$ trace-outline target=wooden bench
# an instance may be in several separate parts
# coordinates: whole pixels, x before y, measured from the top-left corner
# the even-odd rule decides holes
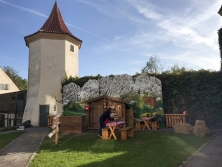
[[[126,128],[122,128],[120,129],[121,135],[121,140],[126,140],[128,136],[129,137],[133,137],[134,134],[133,127],[124,127]]]
[[[151,121],[152,130],[157,130],[158,127],[159,129],[159,122],[157,121],[153,121],[152,123]]]
[[[19,130],[24,130],[25,126],[20,126],[16,129]]]
[[[110,132],[109,127],[105,127],[107,128],[103,128],[102,131],[102,139],[108,139],[109,137],[109,130]]]
[[[142,120],[137,120],[136,123],[136,129],[142,129],[144,126],[144,121]]]

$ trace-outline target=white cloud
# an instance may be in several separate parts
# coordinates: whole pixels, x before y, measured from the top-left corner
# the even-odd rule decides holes
[[[95,9],[107,16],[109,17],[113,17],[115,18],[117,14],[114,10],[114,8],[112,8],[109,4],[108,5],[106,1],[102,1],[106,3],[105,4],[95,3],[91,1],[81,0],[74,0],[77,2],[82,3],[86,5],[90,6],[90,7]],[[98,2],[100,1],[95,1]]]
[[[168,65],[172,66],[178,63],[179,64],[194,69],[212,69],[219,70],[219,61],[217,34],[217,30],[222,20],[216,11],[220,8],[219,1],[210,2],[206,2],[200,5],[194,1],[190,1],[191,5],[176,13],[169,13],[166,15],[162,15],[156,11],[160,11],[160,7],[156,7],[147,1],[143,1],[125,0],[128,2],[135,8],[140,15],[134,15],[135,18],[140,19],[143,15],[147,20],[147,22],[142,24],[137,25],[137,31],[135,31],[129,35],[122,38],[115,37],[117,40],[112,44],[101,44],[101,47],[96,51],[101,54],[105,54],[113,50],[118,51],[122,51],[124,55],[131,53],[130,59],[122,66],[140,65],[148,61],[148,59],[143,57],[150,57],[155,51],[162,61],[166,61]],[[147,23],[151,21],[155,30],[151,29],[151,26]],[[174,52],[165,53],[164,50],[170,50],[174,50]],[[216,20],[216,24],[208,24]],[[167,49],[160,44],[166,44]],[[163,6],[161,10],[164,10]],[[174,46],[170,44],[172,42]],[[136,59],[142,59],[139,61]]]
[[[121,39],[123,37],[121,36],[115,36],[114,39],[116,41]]]
[[[90,6],[90,7],[95,9],[101,13],[105,15],[114,19],[119,19],[120,17],[124,17],[134,22],[142,24],[144,23],[144,20],[138,17],[136,17],[129,12],[124,8],[117,7],[111,3],[110,4],[106,1],[104,0],[100,0],[105,4],[94,3],[90,1],[91,2],[84,0],[74,0],[80,3],[84,3],[86,5]]]
[[[12,3],[7,2],[3,0],[0,0],[0,3],[3,3],[10,6],[26,11],[39,16],[48,18],[48,16],[34,10],[27,8],[12,4]],[[71,27],[76,28],[85,32],[92,35],[97,37],[108,42],[112,43],[113,42],[99,35],[86,30],[86,29],[81,28],[72,24],[67,23],[65,24]],[[82,1],[84,3],[94,4],[95,5],[94,3],[93,3]]]
[[[27,8],[12,4],[12,3],[7,2],[3,0],[0,0],[0,3],[2,3],[16,8],[22,10],[29,12],[33,14],[38,15],[44,17],[48,17],[48,16],[34,10],[29,9]]]
[[[91,67],[95,68],[104,69],[106,70],[110,68],[106,68],[98,66],[93,66],[88,64],[82,63],[78,63],[81,65],[83,65],[87,67],[87,68]]]
[[[210,50],[193,51],[195,52],[188,51],[184,53],[176,55],[170,55],[172,56],[166,55],[162,55],[161,57],[162,61],[167,61],[168,63],[168,67],[165,68],[169,68],[176,64],[177,64],[182,67],[187,67],[188,69],[192,69],[196,70],[201,69],[210,69],[219,70],[220,63],[220,58],[213,49],[208,49]]]
[[[92,1],[78,0],[74,0],[78,2],[83,3],[92,7],[94,7],[100,10],[102,6],[96,3],[90,2]]]
[[[154,6],[150,3],[147,1],[142,0],[138,1],[132,0],[127,0],[130,4],[136,8],[140,14],[144,15],[144,17],[147,17],[145,18],[153,20],[157,21],[155,20],[160,20],[162,18],[161,14],[160,14],[156,12],[155,11]]]
[[[73,25],[69,23],[64,23],[67,25],[71,27],[76,28],[85,32],[92,35],[97,37],[108,42],[113,43],[113,42],[101,36],[94,33],[88,31],[84,29],[77,26]]]
[[[149,19],[152,19],[159,28],[162,28],[158,31],[162,32],[163,37],[165,37],[165,39],[172,40],[176,46],[178,42],[179,43],[188,43],[185,45],[193,45],[197,43],[201,43],[213,48],[216,49],[216,43],[215,38],[211,35],[205,34],[204,36],[202,35],[193,28],[191,27],[195,27],[199,24],[215,16],[215,8],[218,7],[219,1],[214,2],[210,7],[202,6],[206,8],[200,9],[201,13],[197,13],[191,8],[185,9],[185,13],[181,14],[177,13],[176,17],[175,14],[169,15],[164,16],[155,11],[156,7],[152,4],[146,1],[141,1],[127,0],[128,2],[132,4],[137,11],[144,16]],[[194,6],[197,4],[193,4],[190,6]],[[209,27],[212,25],[208,25]],[[208,33],[211,34],[211,32]],[[199,8],[201,7],[200,5]]]

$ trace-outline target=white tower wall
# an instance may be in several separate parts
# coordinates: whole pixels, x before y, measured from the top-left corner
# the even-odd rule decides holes
[[[67,76],[78,76],[78,46],[64,39],[63,40],[47,39],[40,39],[29,44],[29,68],[27,100],[26,106],[23,118],[23,122],[30,119],[32,126],[39,126],[39,115],[40,105],[49,105],[49,115],[54,115],[62,113],[62,104],[55,100],[62,100],[61,87],[61,81],[67,73]],[[70,51],[70,45],[74,45],[74,52]]]

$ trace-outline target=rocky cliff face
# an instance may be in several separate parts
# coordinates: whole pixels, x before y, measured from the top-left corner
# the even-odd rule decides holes
[[[149,95],[161,96],[162,94],[162,88],[161,81],[155,77],[149,76],[145,73],[142,73],[142,74],[136,77],[132,77],[132,76],[126,74],[120,75],[114,75],[114,77],[102,77],[101,79],[97,80],[90,80],[84,84],[85,85],[81,88],[77,85],[75,83],[71,83],[63,87],[63,97],[64,105],[66,105],[70,100],[73,101],[79,102],[83,100],[84,98],[84,100],[97,97],[103,95],[105,95],[113,97],[119,97],[126,94],[130,93],[142,95],[145,93]]]

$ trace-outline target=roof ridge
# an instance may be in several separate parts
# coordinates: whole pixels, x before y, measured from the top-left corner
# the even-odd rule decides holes
[[[39,32],[52,33],[63,34],[67,34],[72,37],[82,42],[82,41],[73,35],[69,30],[64,22],[63,18],[62,17],[61,13],[57,4],[58,3],[55,3],[50,14],[50,15],[44,24],[38,31]]]
[[[79,48],[81,48],[82,40],[81,40],[73,35],[69,30],[66,25],[63,19],[60,11],[58,6],[56,2],[55,3],[50,14],[48,18],[40,29],[36,32],[32,34],[25,37],[24,36],[27,47],[28,45],[29,47],[29,43],[38,39],[45,35],[45,38],[48,34],[48,37],[52,38],[53,37],[58,38],[58,36],[65,36],[65,39],[69,39],[71,41],[77,44]],[[53,34],[55,35],[50,35]]]

